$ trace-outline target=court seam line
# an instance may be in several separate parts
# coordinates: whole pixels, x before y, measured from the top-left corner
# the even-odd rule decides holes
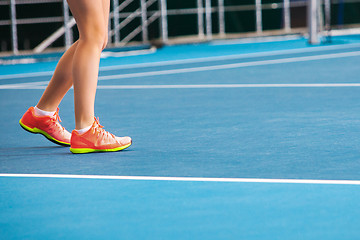
[[[193,58],[176,60],[142,63],[129,64],[117,66],[108,66],[100,67],[100,71],[107,71],[121,69],[126,69],[140,67],[144,67],[161,66],[181,64],[199,62],[206,62],[220,60],[229,60],[238,58],[239,59],[249,57],[254,57],[271,56],[285,54],[303,53],[307,53],[332,50],[349,49],[356,47],[360,47],[360,43],[354,43],[350,44],[331,46],[322,46],[309,48],[305,48],[285,50],[280,50],[264,52],[253,53],[237,54],[233,55],[217,56],[209,57]],[[46,71],[44,72],[28,73],[16,74],[0,75],[0,80],[7,79],[21,78],[25,77],[48,76],[52,75],[54,71]]]
[[[248,53],[219,56],[205,57],[174,60],[155,62],[143,63],[133,64],[118,66],[106,66],[101,69],[107,71],[112,70],[125,69],[141,67],[147,67],[164,66],[181,64],[192,63],[198,63],[215,61],[224,60],[228,60],[248,58],[265,57],[269,56],[273,56],[285,54],[308,53],[323,51],[339,50],[344,49],[349,49],[354,48],[354,46],[348,47],[350,46],[344,47],[342,44],[342,47],[332,49],[333,46],[325,46],[322,48],[329,47],[328,49],[321,49],[321,47],[313,47],[317,49],[310,48],[300,49],[281,50],[261,52],[255,53]],[[360,43],[356,45],[360,48]]]
[[[360,83],[332,83],[326,84],[327,83],[323,84],[204,84],[190,85],[192,84],[186,85],[102,85],[98,86],[98,89],[181,89],[202,88],[294,88],[298,87],[301,88],[305,87],[309,88],[316,87],[360,87]]]
[[[228,69],[256,66],[277,64],[298,62],[319,60],[328,59],[358,56],[360,55],[360,51],[356,51],[354,52],[341,53],[331,54],[325,54],[313,56],[298,57],[277,59],[256,61],[245,62],[239,63],[225,64],[210,66],[197,67],[189,68],[175,69],[155,71],[151,71],[139,73],[122,74],[106,76],[99,77],[99,81],[119,79],[128,78],[140,77],[155,76],[172,74],[185,73],[207,71],[221,70]]]
[[[349,57],[360,56],[360,51],[354,51],[356,52],[351,52],[330,54],[326,54],[311,56],[298,57],[277,59],[269,60],[255,61],[238,63],[209,66],[197,67],[191,68],[173,69],[167,70],[153,71],[137,73],[124,74],[104,76],[98,78],[99,81],[120,79],[141,77],[156,76],[172,74],[180,74],[193,72],[210,71],[218,70],[231,69],[245,67],[268,65],[278,64],[299,62],[320,60],[329,59]],[[42,81],[38,82],[27,83],[15,84],[8,84],[0,85],[0,89],[12,88],[9,85],[13,86],[12,89],[20,88],[23,86],[33,86],[36,85],[46,84],[50,81]]]
[[[0,177],[39,178],[50,178],[73,179],[90,179],[113,180],[132,180],[155,181],[171,181],[194,182],[221,182],[244,183],[276,183],[311,184],[317,184],[340,185],[360,185],[360,180],[327,180],[305,179],[278,179],[256,178],[221,178],[199,177],[174,177],[140,176],[126,176],[104,175],[82,175],[60,174],[9,174],[1,173]]]
[[[298,34],[295,33],[295,35],[283,36],[267,36],[259,37],[253,36],[255,37],[249,37],[241,39],[222,39],[214,40],[208,44],[211,45],[216,46],[233,45],[240,45],[256,43],[267,43],[271,42],[276,43],[287,41],[291,41],[305,39],[305,40],[307,39],[303,37]]]

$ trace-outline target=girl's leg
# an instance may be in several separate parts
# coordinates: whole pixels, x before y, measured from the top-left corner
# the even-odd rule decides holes
[[[82,66],[73,66],[73,60],[79,41],[77,41],[67,50],[60,60],[57,66],[52,78],[37,105],[38,108],[47,111],[55,111],[64,96],[73,84],[73,68],[82,69]],[[107,39],[108,20],[109,14],[110,2],[107,0],[99,0],[97,1],[90,1],[87,5],[92,4],[96,6],[98,14],[96,15],[102,15],[102,25],[100,22],[101,28],[101,32],[104,31],[99,37],[101,40],[95,38],[93,42],[101,41],[101,50],[106,47]],[[81,101],[82,97],[76,101],[81,103],[79,104],[75,104],[75,111],[76,115],[83,116],[82,109],[86,110],[85,116],[86,114],[90,120],[90,115],[94,115],[93,111],[90,110],[93,100],[87,104],[85,102],[89,100]],[[76,11],[81,13],[81,9],[72,9],[74,8],[78,8],[82,1],[74,1],[68,1],[74,7],[70,7],[72,12]],[[81,35],[87,36],[91,26],[85,26],[88,27],[81,32],[79,24],[80,19],[75,16],[79,29]],[[90,9],[84,9],[84,11],[88,11],[90,15],[93,10],[90,5]],[[81,120],[78,120],[76,126],[81,125],[80,128],[82,127]],[[96,79],[98,70],[92,69],[96,71]],[[89,106],[83,107],[84,103]],[[91,87],[89,88],[90,92],[92,92]],[[81,14],[77,14],[81,18]],[[82,17],[86,19],[86,15]],[[91,117],[91,121],[93,121],[93,117]],[[82,51],[79,51],[81,56]],[[93,25],[90,22],[89,25]],[[93,27],[99,27],[98,25]],[[88,41],[88,38],[84,40]],[[91,64],[89,64],[90,69]],[[95,94],[90,94],[91,96]],[[81,106],[76,107],[77,105]]]
[[[40,133],[51,141],[60,145],[70,146],[71,134],[62,127],[57,121],[58,112],[56,110],[62,99],[71,86],[73,81],[72,74],[72,62],[74,53],[78,44],[76,41],[64,54],[61,58],[50,82],[37,105],[38,108],[50,112],[55,112],[53,116],[40,116],[32,106],[27,110],[19,122],[24,129],[32,133]]]
[[[79,39],[64,55],[60,61],[52,78],[38,105],[39,108],[46,111],[53,111],[58,105],[63,97],[73,83],[74,89],[75,117],[76,129],[83,129],[90,126],[92,130],[89,130],[83,133],[74,130],[70,140],[70,135],[57,121],[57,112],[51,117],[45,117],[43,121],[33,120],[35,125],[45,125],[44,135],[48,137],[51,141],[55,138],[47,133],[48,128],[50,133],[57,129],[56,133],[66,134],[69,136],[60,136],[61,139],[66,139],[61,144],[70,145],[70,151],[74,153],[83,153],[103,151],[120,151],[130,146],[132,143],[131,137],[116,137],[104,130],[97,120],[94,121],[94,103],[97,84],[100,55],[107,42],[107,37],[109,10],[110,5],[109,0],[68,0],[69,6],[77,23],[80,35]],[[36,118],[33,113],[33,109],[31,106],[20,121],[21,126],[31,132],[38,133],[37,128],[31,128],[31,120],[28,125],[24,124],[25,120]]]
[[[104,40],[102,49],[104,49],[106,47],[108,40],[108,25],[109,21],[110,5],[110,1],[108,0],[103,0],[102,3],[103,9],[102,7],[104,19],[105,25],[106,33],[104,37]]]
[[[77,47],[78,43],[79,42],[75,42],[64,54],[59,61],[56,68],[54,73],[49,83],[40,100],[36,106],[42,110],[51,112],[56,110],[64,96],[71,87],[73,83],[72,70],[73,60],[73,56]]]
[[[96,89],[97,85],[100,56],[102,49],[106,45],[108,28],[107,30],[108,13],[104,14],[105,10],[108,11],[108,4],[109,0],[68,0],[69,6],[73,15],[76,20],[80,35],[75,52],[73,56],[73,65],[72,69],[74,90],[75,116],[75,129],[81,129],[90,126],[94,121],[94,105]]]
[[[120,151],[130,146],[132,143],[131,137],[116,137],[104,130],[97,120],[94,121],[94,104],[97,82],[98,70],[101,50],[105,47],[107,40],[107,31],[109,4],[109,0],[68,0],[70,8],[77,22],[80,34],[80,36],[73,61],[73,75],[75,106],[75,118],[77,130],[91,127],[87,131],[79,133],[79,131],[74,130],[72,133],[70,151],[74,153],[102,152],[103,151]]]

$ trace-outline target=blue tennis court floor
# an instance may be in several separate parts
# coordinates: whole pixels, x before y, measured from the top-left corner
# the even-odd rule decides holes
[[[359,235],[360,133],[360,83],[359,78],[360,36],[335,37],[332,44],[308,46],[305,39],[298,37],[249,42],[241,41],[218,41],[202,44],[171,46],[156,50],[149,49],[130,56],[106,53],[101,61],[95,111],[105,129],[119,136],[128,135],[133,138],[133,146],[118,153],[72,155],[68,148],[55,146],[41,136],[29,134],[20,128],[18,122],[28,107],[36,104],[55,68],[57,62],[46,62],[0,66],[0,103],[2,111],[0,121],[3,128],[0,141],[0,239],[7,239],[357,239]],[[63,126],[71,131],[74,127],[73,93],[71,89],[61,104],[60,111]]]

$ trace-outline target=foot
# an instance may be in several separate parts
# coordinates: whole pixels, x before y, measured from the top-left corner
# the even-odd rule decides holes
[[[30,107],[25,113],[19,122],[22,128],[27,131],[36,134],[41,134],[47,138],[47,139],[56,144],[66,146],[70,146],[70,142],[71,134],[58,122],[61,122],[58,112],[60,112],[58,108],[53,116],[36,116],[34,112],[34,107]]]
[[[80,134],[75,130],[72,131],[70,152],[75,153],[80,153],[101,152],[113,152],[122,150],[128,147],[133,143],[130,137],[117,137],[103,129],[103,126],[100,125],[98,119],[95,118],[94,122],[90,129],[86,133]]]

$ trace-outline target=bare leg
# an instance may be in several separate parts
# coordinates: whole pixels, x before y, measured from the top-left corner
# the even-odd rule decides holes
[[[104,15],[104,12],[109,0],[68,0],[69,6],[77,23],[80,35],[76,49],[73,58],[72,70],[74,90],[75,116],[75,126],[77,130],[88,126],[92,124],[94,120],[94,105],[96,89],[97,85],[100,56],[102,50],[107,40],[107,29],[108,13]]]
[[[64,96],[73,84],[74,86],[75,118],[76,129],[80,129],[88,126],[92,124],[94,117],[94,105],[100,57],[101,52],[106,45],[107,41],[107,37],[109,10],[110,4],[109,0],[68,0],[69,6],[76,20],[80,35],[79,40],[72,45],[65,53],[60,60],[57,66],[53,76],[46,90],[37,105],[41,109],[47,111],[55,111]]]
[[[56,68],[51,80],[50,81],[40,100],[37,105],[40,109],[47,111],[55,111],[63,98],[67,92],[71,87],[73,83],[72,70],[73,58],[78,42],[75,42],[64,54],[59,61]]]
[[[72,70],[74,53],[75,53],[78,44],[77,40],[64,54],[59,61],[50,82],[37,105],[41,109],[47,111],[55,111],[63,98],[67,92],[73,84],[73,74]],[[110,5],[110,1],[102,1],[102,10],[105,24],[104,28],[108,30],[108,22]],[[104,40],[103,48],[107,47],[106,46],[107,40],[107,34]]]
[[[108,24],[109,20],[110,6],[110,1],[108,0],[104,0],[102,1],[103,9],[102,7],[104,19],[105,25],[106,33],[104,37],[105,37],[102,50],[103,49],[106,47],[108,40]]]

